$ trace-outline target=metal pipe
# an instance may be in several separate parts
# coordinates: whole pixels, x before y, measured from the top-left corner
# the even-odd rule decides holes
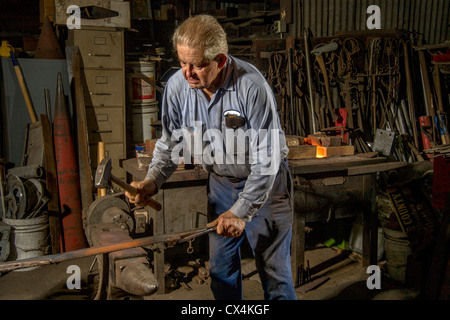
[[[291,134],[296,134],[295,132],[296,122],[295,124],[296,117],[294,116],[296,113],[294,102],[294,91],[293,87],[294,87],[293,83],[292,64],[292,48],[289,48],[287,52],[288,60],[288,75],[289,85],[290,105],[290,110],[289,114],[292,115],[288,118],[290,118],[290,124]]]

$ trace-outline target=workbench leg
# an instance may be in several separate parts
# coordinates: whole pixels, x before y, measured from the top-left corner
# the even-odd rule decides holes
[[[306,213],[302,210],[296,212],[294,210],[293,221],[292,235],[291,250],[291,265],[293,276],[294,283],[294,287],[300,286],[300,279],[301,271],[304,265],[305,261],[305,233]]]
[[[368,174],[363,175],[363,244],[362,249],[363,263],[363,267],[366,267],[370,265],[376,265],[377,263],[378,230],[378,218],[376,198],[376,182],[377,184],[376,173]]]
[[[154,262],[154,271],[156,279],[158,283],[158,289],[157,294],[166,294],[165,277],[165,247],[164,243],[160,243],[156,245],[156,249],[153,254],[154,259],[153,264]],[[164,216],[163,211],[159,212],[155,212],[152,208],[147,208],[148,212],[153,219],[153,234],[155,236],[164,234]]]

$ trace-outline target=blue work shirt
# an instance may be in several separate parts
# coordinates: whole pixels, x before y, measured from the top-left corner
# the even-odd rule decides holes
[[[228,59],[220,75],[221,81],[210,101],[201,90],[191,88],[182,73],[181,69],[171,76],[166,85],[162,100],[161,120],[163,129],[161,138],[157,141],[146,178],[155,181],[158,190],[176,169],[181,159],[188,164],[193,159],[195,164],[201,164],[204,170],[222,176],[246,179],[245,186],[238,199],[230,209],[237,216],[246,221],[250,221],[268,198],[281,162],[288,154],[285,136],[281,128],[276,102],[272,90],[263,76],[255,66],[229,55]],[[231,113],[239,118],[239,127],[228,127],[225,118],[227,113]]]

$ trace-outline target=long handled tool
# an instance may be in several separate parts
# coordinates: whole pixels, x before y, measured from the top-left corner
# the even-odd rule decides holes
[[[310,111],[312,127],[312,133],[314,134],[317,130],[315,120],[315,111],[314,96],[313,91],[312,80],[311,63],[310,59],[309,42],[308,37],[309,33],[307,29],[304,30],[305,53],[307,72],[308,86],[310,102]]]
[[[0,272],[8,272],[17,269],[55,264],[65,261],[102,254],[138,247],[150,246],[154,244],[163,243],[169,247],[173,246],[176,244],[191,241],[200,236],[211,232],[215,230],[215,227],[205,228],[194,229],[189,231],[167,235],[151,236],[118,243],[104,246],[97,246],[56,254],[1,263],[0,264]]]
[[[323,59],[322,53],[330,52],[336,50],[338,46],[336,42],[330,42],[329,44],[317,47],[310,52],[315,55],[316,59],[323,74],[327,100],[328,104],[329,111],[333,121],[333,124],[338,118],[338,114],[336,114],[332,101],[332,97],[330,89],[329,79],[324,60]]]
[[[14,54],[11,50],[10,54],[14,69],[25,101],[32,123],[38,122],[37,118],[29,93],[22,71]]]

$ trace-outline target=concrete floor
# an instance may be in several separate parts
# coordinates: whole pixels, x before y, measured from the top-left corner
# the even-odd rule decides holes
[[[368,290],[366,280],[370,276],[358,261],[358,256],[354,254],[344,255],[337,249],[319,244],[312,249],[305,251],[306,258],[310,263],[310,268],[315,273],[311,274],[312,280],[321,277],[327,277],[327,281],[315,288],[302,293],[307,286],[301,286],[296,289],[298,300],[411,300],[417,296],[417,292],[406,288],[401,284],[385,276],[382,277],[381,289]],[[17,270],[0,275],[0,300],[92,300],[95,293],[95,283],[96,268],[88,272],[93,262],[93,257],[84,258],[36,268],[28,271]],[[169,288],[165,294],[154,294],[142,298],[146,300],[214,300],[210,287],[210,278],[200,282],[198,275],[187,276],[183,282],[177,281],[175,288]],[[242,261],[243,286],[244,300],[263,300],[263,293],[252,257],[244,257]],[[80,267],[81,273],[81,289],[68,289],[66,282],[71,273],[67,273],[69,265],[76,265]],[[166,260],[171,260],[170,248],[166,254]],[[195,259],[195,253],[190,258]],[[326,263],[333,260],[332,264]]]

